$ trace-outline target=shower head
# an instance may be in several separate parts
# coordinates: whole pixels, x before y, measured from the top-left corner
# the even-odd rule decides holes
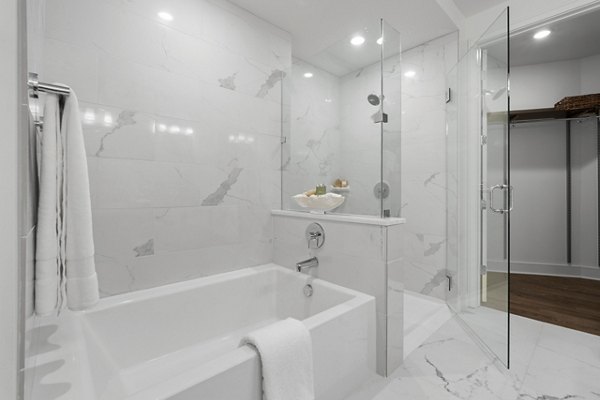
[[[371,95],[368,95],[367,99],[370,104],[374,106],[378,106],[380,103],[380,97],[374,94],[369,94]]]

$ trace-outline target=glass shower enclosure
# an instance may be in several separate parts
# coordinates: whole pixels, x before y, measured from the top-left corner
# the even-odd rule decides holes
[[[288,116],[282,139],[282,210],[323,212],[300,204],[295,197],[311,191],[318,185],[325,185],[327,192],[344,197],[342,205],[324,212],[384,217],[400,215],[400,149],[401,49],[399,33],[382,19],[365,24],[363,28],[346,36],[333,45],[306,59],[294,58],[291,76],[283,86],[285,102],[290,108],[283,113]]]

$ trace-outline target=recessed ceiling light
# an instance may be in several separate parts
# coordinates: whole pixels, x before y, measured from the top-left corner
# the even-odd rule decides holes
[[[541,30],[534,34],[534,38],[539,40],[548,37],[551,33],[551,31],[549,30]]]
[[[416,72],[414,70],[410,70],[406,72],[405,72],[404,76],[408,78],[412,78],[416,76]]]
[[[384,44],[383,43],[383,37],[379,37],[381,38],[377,39],[376,43],[380,45]]]
[[[163,20],[168,21],[172,21],[173,19],[173,15],[167,12],[163,11],[160,12],[159,11],[157,15]]]
[[[351,39],[350,43],[355,46],[359,46],[363,44],[365,42],[365,38],[362,36],[357,35],[359,36],[355,36]]]
[[[314,76],[312,72],[307,72],[302,75],[306,78],[312,78]]]

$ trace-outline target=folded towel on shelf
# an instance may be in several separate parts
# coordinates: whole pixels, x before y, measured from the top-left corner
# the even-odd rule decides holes
[[[248,333],[241,341],[241,345],[252,345],[258,352],[261,360],[262,370],[264,400],[314,400],[314,379],[312,353],[312,343],[309,331],[302,322],[289,318]]]

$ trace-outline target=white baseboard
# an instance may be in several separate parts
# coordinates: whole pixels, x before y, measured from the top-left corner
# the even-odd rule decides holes
[[[511,273],[523,274],[542,275],[572,277],[589,279],[600,280],[600,267],[583,266],[577,265],[555,264],[511,261],[510,266]],[[501,261],[496,261],[490,260],[488,266],[488,271],[495,272],[506,272],[505,262]]]

